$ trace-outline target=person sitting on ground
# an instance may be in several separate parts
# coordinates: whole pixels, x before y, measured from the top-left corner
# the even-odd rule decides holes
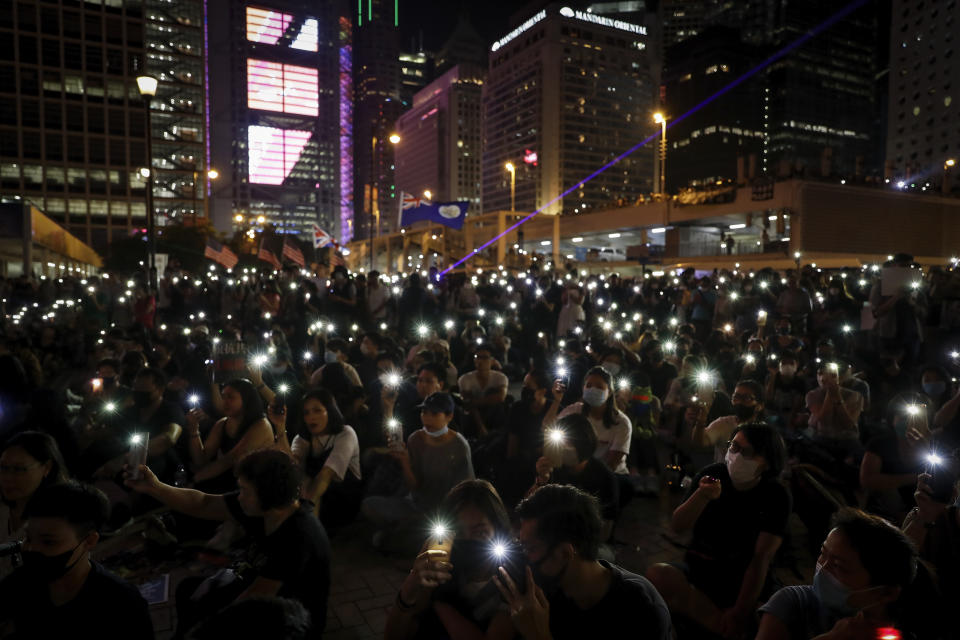
[[[764,403],[769,414],[768,422],[783,429],[789,429],[798,426],[798,418],[806,392],[806,385],[798,374],[799,361],[796,354],[786,350],[779,357],[776,372],[772,373],[767,379],[764,396]]]
[[[609,539],[620,510],[619,484],[616,475],[593,455],[597,445],[595,432],[587,418],[579,414],[573,414],[560,419],[554,428],[549,430],[544,445],[544,454],[536,462],[536,481],[526,495],[531,495],[541,486],[548,484],[563,484],[573,486],[597,498],[600,506],[603,522],[602,543]],[[574,456],[564,455],[572,450]]]
[[[760,383],[754,380],[747,379],[737,382],[732,398],[733,406],[733,414],[717,418],[704,428],[699,420],[692,433],[692,439],[695,445],[700,446],[714,445],[715,462],[720,463],[724,460],[732,434],[739,425],[763,422],[763,389]],[[708,409],[704,407],[703,413]]]
[[[783,540],[791,507],[788,490],[777,480],[785,465],[785,445],[777,432],[765,424],[748,424],[737,427],[730,442],[724,463],[707,466],[696,475],[686,499],[673,513],[671,527],[677,534],[692,529],[692,538],[683,565],[655,564],[646,573],[661,593],[675,615],[681,615],[713,633],[736,638],[746,630],[752,619],[758,601],[769,589],[769,566]]]
[[[237,462],[250,452],[273,445],[274,433],[264,414],[262,400],[254,385],[247,379],[235,379],[225,384],[221,393],[223,411],[225,415],[214,423],[204,439],[201,435],[200,424],[206,417],[202,410],[194,409],[187,415],[187,445],[194,473],[194,480],[201,489],[214,493],[227,493],[236,489],[236,482],[233,471]]]
[[[458,381],[458,387],[464,402],[471,433],[478,437],[485,436],[489,431],[500,428],[505,418],[504,403],[506,399],[509,380],[502,372],[492,370],[493,353],[489,344],[483,343],[475,347],[473,356],[475,369],[461,376]]]
[[[33,495],[45,487],[62,483],[68,479],[68,473],[56,442],[50,435],[35,431],[26,431],[15,435],[5,443],[0,454],[0,544],[21,540],[25,537],[25,514],[27,505]],[[0,558],[0,579],[12,572],[12,557]]]
[[[303,501],[312,505],[312,509],[327,529],[344,525],[353,520],[359,510],[362,493],[360,454],[357,436],[352,427],[346,424],[332,395],[324,389],[311,389],[303,397],[303,428],[289,445],[282,425],[285,416],[272,404],[269,413],[271,421],[279,434],[278,443],[282,449],[290,451],[304,472]]]
[[[817,368],[817,380],[819,387],[808,392],[806,396],[806,406],[810,413],[809,426],[814,441],[842,457],[856,456],[861,450],[858,425],[863,406],[863,397],[857,392],[840,387],[839,383],[841,372],[846,366],[843,362],[821,362]]]
[[[442,535],[453,536],[452,546],[449,551],[433,548],[437,541],[434,535],[424,543],[411,571],[403,582],[388,616],[385,632],[386,640],[398,640],[416,637],[482,637],[490,640],[514,638],[516,632],[506,607],[489,581],[496,571],[491,545],[506,544],[511,537],[509,516],[494,487],[486,480],[465,480],[451,490],[441,506],[438,527],[450,526],[452,531],[437,531]]]
[[[288,598],[268,597],[252,597],[231,604],[193,628],[187,636],[187,640],[220,640],[224,638],[269,638],[273,640],[306,640],[310,637],[311,623],[310,614],[300,602]]]
[[[422,403],[420,417],[423,427],[408,437],[405,446],[391,448],[389,454],[401,464],[404,482],[410,494],[406,496],[368,496],[361,504],[362,514],[380,528],[374,536],[374,546],[381,546],[386,530],[405,524],[412,524],[437,508],[449,490],[461,481],[474,478],[470,446],[461,434],[449,428],[454,412],[454,399],[447,393],[437,392],[428,396]]]
[[[526,558],[525,585],[519,586],[502,567],[494,580],[507,602],[514,625],[525,640],[555,639],[612,638],[622,636],[628,628],[636,630],[649,640],[667,640],[673,637],[669,612],[664,601],[649,581],[614,564],[597,559],[602,528],[599,506],[595,498],[571,486],[549,485],[540,488],[517,506],[516,514],[519,519],[518,539]]]
[[[300,505],[302,475],[296,461],[287,453],[274,449],[264,449],[250,453],[236,466],[239,491],[220,496],[161,483],[146,465],[139,466],[137,477],[128,468],[125,483],[133,489],[151,496],[172,509],[196,518],[238,523],[255,543],[244,557],[243,569],[223,571],[204,583],[204,578],[186,578],[177,590],[178,637],[200,620],[235,600],[256,596],[276,596],[294,598],[306,607],[312,618],[311,638],[319,638],[325,628],[330,578],[330,545],[325,531],[319,521]]]
[[[154,637],[151,619],[146,602],[137,590],[91,560],[91,552],[99,541],[101,529],[109,517],[109,502],[104,494],[95,488],[74,482],[67,482],[43,487],[32,497],[25,512],[26,534],[22,554],[23,564],[0,583],[0,638],[100,638],[114,640],[150,640]]]
[[[877,629],[893,627],[907,631],[894,612],[902,592],[913,582],[917,569],[917,553],[909,539],[895,527],[881,518],[847,507],[835,515],[832,528],[821,548],[812,585],[788,586],[779,590],[760,609],[762,616],[756,640],[853,640],[879,637]]]

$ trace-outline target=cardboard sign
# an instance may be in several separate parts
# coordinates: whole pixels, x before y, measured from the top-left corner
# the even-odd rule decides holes
[[[222,342],[214,346],[214,378],[216,382],[226,382],[233,379],[245,376],[247,365],[247,346],[242,342]]]

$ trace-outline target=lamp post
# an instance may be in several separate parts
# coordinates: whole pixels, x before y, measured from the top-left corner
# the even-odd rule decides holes
[[[667,117],[661,112],[656,112],[653,116],[654,122],[661,125],[661,132],[659,150],[659,186],[659,193],[665,196],[665,164],[667,147],[666,144],[666,127]]]
[[[375,134],[371,140],[370,188],[370,206],[368,222],[368,234],[370,248],[369,265],[370,270],[374,270],[374,226],[376,226],[376,235],[380,236],[380,220],[379,211],[376,206],[375,190],[376,178],[374,175],[375,171],[375,157],[378,138]],[[395,146],[401,141],[401,137],[396,133],[390,133],[387,138],[390,143]],[[377,219],[374,225],[374,215]]]
[[[504,167],[510,174],[510,192],[511,212],[515,212],[515,195],[516,173],[516,166],[511,162],[509,161],[505,163]],[[523,250],[523,231],[518,229],[518,244],[521,251]]]
[[[949,195],[951,192],[951,182],[952,178],[951,173],[952,168],[956,165],[956,159],[950,158],[944,162],[941,190],[943,195]]]
[[[197,181],[199,180],[200,172],[195,170],[193,172],[193,197],[192,218],[194,228],[196,225],[197,213]],[[219,172],[215,169],[211,169],[206,172],[206,176],[208,180],[216,180],[219,176]],[[204,217],[209,219],[208,205],[208,201],[205,197],[204,202]]]
[[[137,83],[140,94],[143,98],[144,106],[146,133],[146,145],[147,167],[145,176],[147,180],[146,191],[146,207],[148,242],[148,271],[147,280],[151,289],[156,291],[157,287],[156,260],[156,246],[153,195],[154,177],[152,159],[152,137],[150,104],[151,98],[156,95],[158,80],[150,75],[137,76]]]

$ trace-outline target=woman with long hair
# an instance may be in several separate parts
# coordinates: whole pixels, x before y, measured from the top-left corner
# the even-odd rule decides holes
[[[204,486],[204,490],[211,493],[225,493],[236,489],[236,481],[233,474],[234,465],[247,454],[255,450],[272,446],[274,441],[274,433],[265,415],[261,398],[254,384],[247,379],[239,378],[226,383],[221,392],[222,409],[224,416],[215,422],[204,439],[200,432],[200,423],[205,416],[202,410],[196,409],[188,413],[186,418],[188,447],[195,482]]]

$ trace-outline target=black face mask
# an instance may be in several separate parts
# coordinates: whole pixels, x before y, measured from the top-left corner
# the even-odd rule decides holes
[[[116,376],[110,376],[108,377],[103,377],[102,379],[104,387],[113,387],[117,380]]]
[[[733,405],[734,414],[739,422],[744,422],[753,417],[753,416],[757,407],[738,404]]]
[[[71,557],[82,542],[71,550],[54,556],[48,556],[36,551],[22,551],[21,556],[24,568],[30,576],[41,582],[50,583],[58,579],[67,573],[80,561],[79,559],[72,564],[68,564]]]
[[[139,408],[144,408],[150,406],[153,402],[153,395],[151,391],[135,390],[132,393],[134,405]]]
[[[538,561],[534,563],[527,563],[530,567],[535,582],[543,591],[548,598],[555,594],[559,589],[566,567],[555,576],[548,576],[543,573],[541,567],[542,563],[547,559],[552,551],[551,549]]]
[[[475,579],[492,571],[492,566],[490,554],[490,543],[484,541],[456,539],[453,544],[450,555],[450,562],[453,566],[456,573],[468,580]]]

